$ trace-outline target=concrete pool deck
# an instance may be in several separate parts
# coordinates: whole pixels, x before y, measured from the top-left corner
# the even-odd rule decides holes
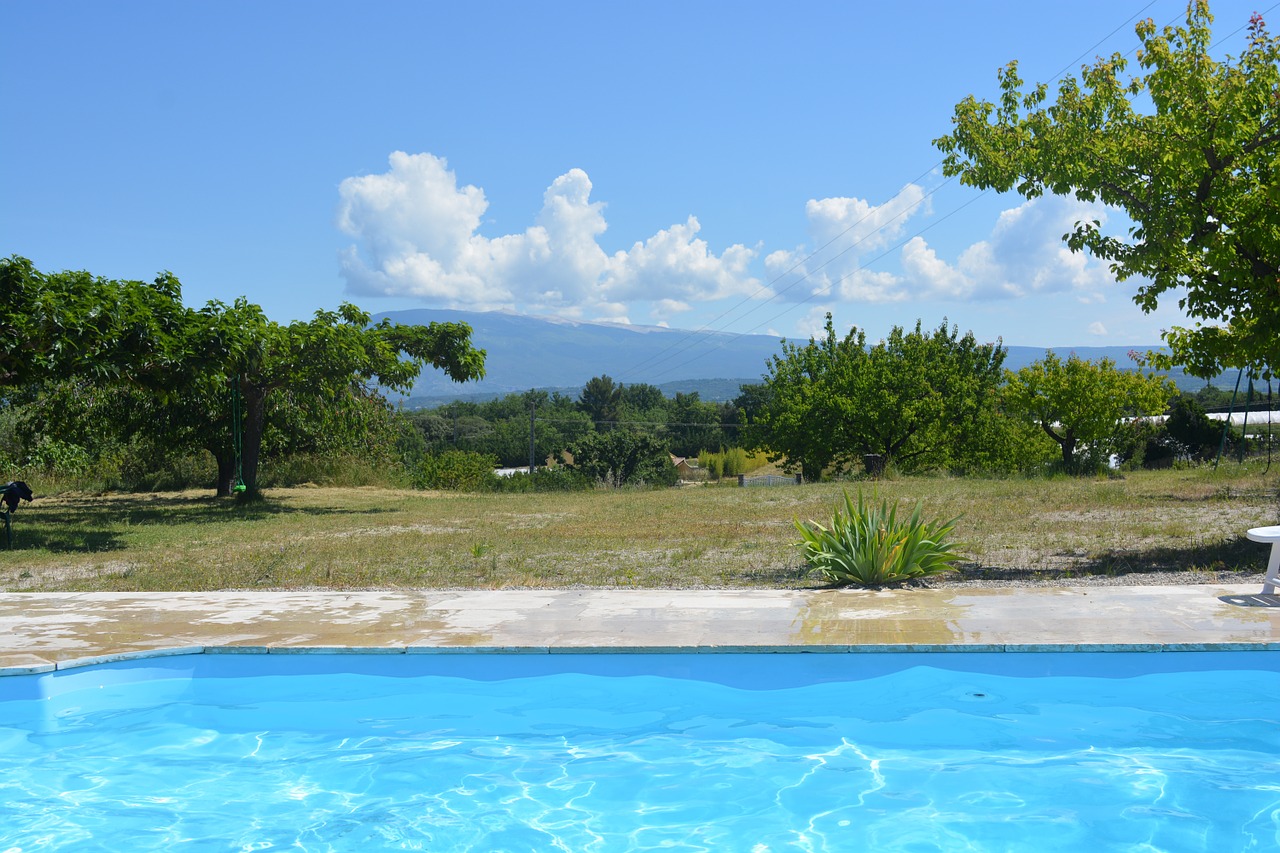
[[[541,653],[581,651],[704,651],[847,652],[902,649],[1015,651],[1035,647],[1132,650],[1251,648],[1280,650],[1280,596],[1260,596],[1257,583],[1241,586],[1040,587],[1011,589],[781,590],[234,591],[195,593],[0,593],[0,675],[37,672],[107,660],[180,652],[272,652],[357,651],[403,653],[514,651]]]

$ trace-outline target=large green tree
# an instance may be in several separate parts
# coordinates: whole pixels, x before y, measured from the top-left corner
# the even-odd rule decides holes
[[[703,450],[717,451],[732,443],[721,426],[726,415],[726,408],[716,403],[702,401],[697,391],[689,393],[677,392],[669,407],[666,429],[669,436],[669,445],[672,452],[680,456],[693,457]]]
[[[1044,358],[1014,373],[1010,371],[1002,394],[1004,411],[1035,424],[1060,447],[1063,468],[1070,473],[1084,472],[1078,454],[1083,449],[1094,451],[1094,459],[1109,449],[1106,444],[1116,433],[1124,418],[1163,413],[1177,387],[1164,377],[1117,369],[1113,361],[1104,358],[1095,362],[1081,359],[1073,353],[1064,361],[1048,350]]]
[[[407,391],[424,366],[440,369],[457,382],[484,377],[484,351],[475,349],[470,342],[471,328],[463,323],[433,323],[426,326],[395,325],[386,320],[370,326],[370,315],[347,303],[337,311],[318,311],[312,320],[282,325],[267,320],[258,307],[240,299],[232,307],[221,306],[228,332],[243,341],[240,357],[231,359],[225,366],[225,376],[238,392],[243,403],[242,478],[248,492],[255,492],[269,396],[294,386],[321,400],[337,398],[355,388],[370,392],[375,386],[392,391]]]
[[[945,467],[963,456],[974,426],[981,414],[994,408],[996,392],[1003,379],[1004,350],[1000,343],[979,344],[971,332],[961,335],[944,320],[937,329],[926,331],[918,320],[911,332],[895,325],[886,338],[867,349],[864,357],[836,378],[841,428],[848,446],[861,455],[874,455],[905,470]]]
[[[164,413],[143,423],[169,443],[210,448],[219,462],[218,493],[228,492],[233,465],[230,401],[234,390],[243,402],[242,470],[245,487],[254,493],[270,398],[285,390],[316,410],[339,402],[355,404],[382,389],[406,391],[425,365],[439,369],[458,382],[483,377],[485,352],[470,345],[471,327],[457,322],[407,326],[384,321],[370,325],[370,316],[352,305],[316,313],[314,320],[283,325],[268,320],[260,307],[240,298],[230,306],[215,301],[196,311],[183,306],[179,280],[165,272],[152,283],[108,280],[82,272],[42,274],[27,260],[16,256],[0,262],[0,388],[21,388],[58,379],[125,383],[154,395]]]
[[[601,375],[590,379],[583,387],[578,400],[579,409],[589,415],[592,421],[596,423],[598,429],[605,431],[612,429],[620,419],[624,388],[607,375]]]
[[[812,337],[803,345],[783,340],[782,353],[772,356],[760,385],[744,386],[739,404],[749,424],[742,441],[748,448],[765,450],[770,461],[780,463],[784,471],[801,473],[806,481],[817,482],[828,469],[842,470],[847,461],[847,450],[839,436],[840,408],[834,387],[837,375],[865,356],[865,333],[853,327],[844,339],[837,337],[829,314],[824,335]]]
[[[1136,303],[1149,313],[1166,294],[1178,294],[1178,305],[1196,322],[1192,328],[1173,327],[1164,334],[1172,355],[1152,354],[1158,365],[1183,364],[1191,374],[1208,377],[1230,367],[1272,365],[1280,347],[1280,189],[1274,180],[1280,167],[1280,40],[1270,35],[1260,15],[1251,17],[1244,52],[1220,61],[1210,55],[1212,18],[1206,0],[1192,0],[1183,26],[1158,29],[1149,19],[1137,24],[1139,72],[1127,74],[1128,61],[1118,53],[1083,68],[1080,77],[1063,79],[1051,104],[1046,84],[1025,90],[1015,61],[999,72],[1001,95],[997,104],[969,96],[956,106],[951,133],[934,141],[945,154],[944,171],[975,187],[1014,190],[1030,199],[1051,192],[1122,209],[1132,222],[1126,235],[1107,234],[1096,220],[1080,222],[1064,239],[1073,250],[1087,250],[1110,263],[1116,278],[1137,280]]]
[[[1005,351],[999,344],[979,344],[970,332],[962,336],[944,321],[936,330],[926,332],[918,321],[912,332],[896,326],[885,339],[867,348],[864,331],[853,327],[844,338],[838,338],[829,314],[824,335],[801,346],[784,342],[782,354],[772,358],[760,392],[753,392],[746,412],[751,421],[748,444],[769,450],[774,461],[784,460],[784,470],[800,470],[806,480],[817,480],[824,471],[843,472],[857,459],[868,456],[909,469],[946,466],[961,456],[980,416],[994,407]]]

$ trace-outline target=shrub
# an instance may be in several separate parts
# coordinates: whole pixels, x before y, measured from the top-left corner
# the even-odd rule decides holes
[[[878,506],[866,503],[860,491],[855,505],[847,490],[844,494],[844,513],[837,506],[829,529],[814,521],[793,521],[803,539],[794,545],[800,548],[807,563],[833,584],[844,586],[878,587],[955,570],[951,564],[961,559],[955,544],[947,541],[954,529],[955,518],[945,522],[929,523],[922,521],[919,503],[907,519],[899,519],[897,503],[890,507],[886,500]]]
[[[1177,398],[1172,402],[1165,428],[1169,436],[1186,450],[1193,459],[1200,460],[1211,458],[1216,454],[1221,441],[1223,425],[1212,421],[1197,401],[1186,396]]]
[[[734,447],[715,453],[703,450],[699,454],[699,465],[705,469],[711,479],[716,480],[726,477],[734,477],[760,466],[761,462],[757,460],[755,456],[749,456],[743,448]],[[759,457],[763,461],[763,454]]]
[[[327,486],[348,487],[374,486],[388,488],[400,488],[406,485],[407,477],[403,467],[352,454],[337,453],[333,454],[307,453],[267,459],[261,463],[258,480],[261,487],[293,487],[308,483]]]
[[[734,477],[747,472],[747,455],[745,450],[741,448],[731,448],[722,452],[723,460],[723,476]]]
[[[571,467],[590,480],[612,488],[627,486],[674,486],[679,478],[665,445],[657,438],[651,435],[619,429],[604,433],[590,433],[584,436],[570,448],[575,461]]]
[[[1176,453],[1176,449],[1163,426],[1144,419],[1136,419],[1119,425],[1111,443],[1111,449],[1121,470],[1136,470],[1143,467],[1169,467]]]
[[[517,493],[538,492],[563,492],[586,491],[592,488],[592,482],[579,473],[564,467],[545,468],[538,468],[531,474],[526,471],[517,471],[507,477],[498,477],[497,491]]]
[[[450,450],[439,454],[426,456],[419,465],[415,478],[416,488],[460,491],[492,491],[498,487],[498,478],[494,472],[498,460],[493,456],[466,451]]]
[[[723,475],[724,460],[722,454],[714,453],[704,450],[699,452],[699,466],[707,472],[709,478],[713,480],[719,480]]]

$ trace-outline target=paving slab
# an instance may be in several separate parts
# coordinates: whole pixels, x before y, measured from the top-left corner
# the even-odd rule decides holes
[[[299,650],[483,651],[504,650],[553,651],[670,649],[812,651],[924,648],[946,650],[1057,647],[1124,648],[1276,647],[1280,651],[1280,596],[1261,596],[1255,586],[1040,587],[1019,589],[757,590],[240,591],[167,593],[0,593],[0,671],[17,674],[80,661],[176,649],[260,652]]]

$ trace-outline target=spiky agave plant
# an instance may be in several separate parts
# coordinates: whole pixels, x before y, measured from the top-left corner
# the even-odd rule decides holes
[[[807,563],[834,584],[844,586],[878,587],[955,570],[952,563],[961,559],[957,544],[949,541],[957,518],[931,523],[923,521],[918,502],[908,518],[900,518],[896,501],[891,507],[886,499],[877,506],[866,502],[860,490],[855,504],[847,490],[844,494],[844,511],[836,508],[829,528],[811,520],[806,522],[793,521],[803,540],[794,544],[801,550]]]

